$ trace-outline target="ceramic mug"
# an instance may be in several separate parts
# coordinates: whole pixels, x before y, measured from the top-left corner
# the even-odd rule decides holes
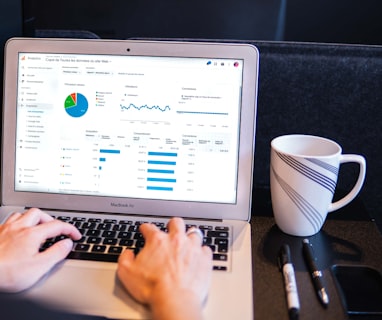
[[[342,208],[354,199],[362,188],[366,172],[366,162],[364,156],[351,154],[342,154],[342,147],[334,141],[321,137],[306,135],[293,134],[277,137],[271,141],[271,155],[270,176],[272,207],[276,223],[281,230],[288,234],[298,236],[310,236],[317,233],[321,228],[326,218],[328,213]],[[358,163],[360,168],[358,178],[352,190],[340,200],[332,202],[337,183],[340,163],[353,162]]]

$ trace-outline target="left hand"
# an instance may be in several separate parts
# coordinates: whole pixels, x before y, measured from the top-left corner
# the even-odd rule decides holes
[[[77,240],[81,238],[81,234],[73,225],[53,219],[52,217],[38,209],[34,208],[27,210],[24,214],[18,213],[12,214],[4,224],[0,226],[0,291],[17,292],[29,288],[35,283],[57,263],[65,258],[69,253],[73,245],[73,240]],[[46,239],[55,237],[60,235],[65,235],[69,237],[56,243],[49,248],[42,252],[39,251],[40,246]]]

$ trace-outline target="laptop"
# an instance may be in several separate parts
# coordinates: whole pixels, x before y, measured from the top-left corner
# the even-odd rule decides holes
[[[206,319],[253,319],[253,289],[250,227],[259,54],[255,46],[242,44],[168,41],[49,39],[13,38],[6,43],[5,54],[2,151],[2,202],[0,217],[3,222],[13,211],[21,212],[31,207],[38,207],[55,217],[73,223],[94,243],[86,245],[77,243],[69,257],[55,267],[33,287],[20,294],[68,312],[118,319],[147,319],[151,317],[149,309],[135,301],[118,281],[115,273],[119,245],[132,250],[139,250],[138,239],[135,245],[127,244],[129,239],[117,239],[117,233],[128,237],[126,232],[144,222],[151,222],[163,227],[174,216],[183,217],[188,226],[197,226],[204,231],[206,244],[214,249],[214,267],[210,291],[203,311]],[[98,229],[106,233],[107,240],[94,240],[94,235],[85,230],[96,221]],[[213,233],[218,239],[209,239]]]

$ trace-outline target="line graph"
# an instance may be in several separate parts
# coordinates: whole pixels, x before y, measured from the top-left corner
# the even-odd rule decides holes
[[[171,109],[168,105],[164,107],[161,107],[157,105],[150,106],[146,104],[141,106],[136,106],[135,104],[131,103],[127,106],[125,106],[121,104],[120,107],[122,111],[124,110],[128,110],[133,109],[138,110],[138,111],[146,109],[149,110],[157,110],[163,112],[168,111],[172,110]]]

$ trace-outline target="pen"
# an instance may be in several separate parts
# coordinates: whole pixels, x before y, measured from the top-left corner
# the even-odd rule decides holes
[[[292,262],[291,261],[290,250],[289,245],[285,244],[280,247],[278,260],[280,269],[283,275],[286,294],[289,314],[289,318],[294,320],[299,318],[298,317],[300,307],[298,294],[295,276],[294,269]]]
[[[313,254],[313,248],[308,239],[304,239],[303,242],[303,254],[305,261],[307,265],[316,291],[320,301],[325,307],[327,306],[329,302],[329,298],[325,288],[322,281],[322,273],[317,267],[315,263],[316,260]]]

